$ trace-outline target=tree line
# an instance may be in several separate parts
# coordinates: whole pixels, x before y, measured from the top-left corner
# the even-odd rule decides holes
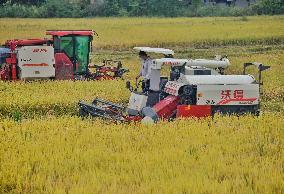
[[[284,0],[259,0],[254,4],[246,8],[234,7],[235,6],[225,7],[213,5],[204,5],[201,0],[162,0],[164,1],[156,0],[0,0],[0,17],[30,17],[34,18],[57,17],[89,17],[102,16],[106,17],[113,16],[119,16],[123,17],[127,16],[132,17],[136,16],[161,17],[176,17],[180,16],[191,17],[214,16],[234,16],[257,15],[265,14],[267,15],[284,14]]]

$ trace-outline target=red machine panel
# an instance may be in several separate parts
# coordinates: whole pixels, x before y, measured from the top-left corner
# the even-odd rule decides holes
[[[46,35],[59,36],[75,35],[90,36],[91,36],[95,33],[91,30],[58,30],[60,31],[56,30],[55,31],[51,30],[48,30],[46,33]]]
[[[169,119],[174,114],[177,107],[178,101],[179,101],[179,97],[177,96],[169,96],[162,100],[160,102],[153,106],[153,108],[157,114],[159,118]]]
[[[180,105],[178,106],[177,107],[177,117],[195,117],[199,118],[211,116],[212,114],[212,109],[211,105]]]
[[[55,78],[58,80],[70,80],[74,79],[73,70],[73,65],[69,58],[63,53],[56,53],[55,56]]]
[[[3,80],[10,80],[11,78],[11,73],[12,75],[10,67],[7,63],[6,65],[2,66],[2,69],[0,71],[0,79]]]

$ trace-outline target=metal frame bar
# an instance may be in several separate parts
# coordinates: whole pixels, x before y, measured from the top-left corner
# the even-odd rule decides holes
[[[105,119],[116,121],[125,121],[125,120],[122,114],[124,109],[125,109],[124,107],[117,105],[114,104],[100,99],[95,99],[93,103],[92,104],[89,104],[83,101],[80,101],[79,104],[80,109],[84,111],[86,113],[94,117],[99,117]],[[99,102],[105,105],[109,105],[115,110],[105,108],[98,106],[97,107],[94,103]],[[113,116],[109,113],[113,112],[115,115],[116,111],[118,114]],[[81,115],[79,116],[83,116],[85,115]]]

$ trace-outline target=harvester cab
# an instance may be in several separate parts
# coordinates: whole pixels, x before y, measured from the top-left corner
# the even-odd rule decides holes
[[[50,30],[46,32],[47,35],[51,35],[53,40],[54,54],[56,66],[56,73],[57,79],[63,79],[69,76],[84,75],[88,73],[89,57],[91,50],[91,45],[93,37],[93,30],[77,31],[52,31]],[[67,73],[69,69],[69,74]]]
[[[218,56],[211,60],[203,59],[182,59],[166,58],[156,59],[152,61],[150,80],[150,86],[149,91],[143,93],[133,90],[129,82],[127,82],[127,86],[131,91],[128,107],[118,105],[99,99],[95,99],[91,105],[82,101],[79,102],[80,114],[82,116],[90,115],[94,117],[99,117],[109,119],[116,121],[156,121],[160,119],[170,119],[180,117],[195,117],[200,118],[214,115],[215,113],[226,114],[234,114],[239,115],[248,113],[258,115],[260,108],[260,98],[261,72],[270,67],[257,63],[246,63],[244,67],[244,74],[247,67],[254,65],[259,69],[259,82],[251,75],[224,75],[224,71],[230,64],[229,60],[225,57]],[[170,78],[164,82],[160,74],[163,66],[171,66]],[[148,50],[156,50],[152,48],[146,47]],[[138,47],[144,49],[145,47]]]
[[[72,80],[95,80],[121,78],[128,70],[122,68],[121,62],[109,62],[102,65],[90,65],[90,55],[92,48],[92,42],[95,32],[91,30],[48,30],[45,35],[51,35],[52,39],[37,39],[7,40],[1,52],[2,53],[9,48],[9,56],[0,55],[0,64],[1,68],[0,75],[2,80],[24,80],[43,79]]]

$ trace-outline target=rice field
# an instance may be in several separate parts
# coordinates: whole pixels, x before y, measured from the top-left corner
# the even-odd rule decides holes
[[[283,193],[284,184],[283,179],[283,123],[283,116],[279,114],[268,114],[257,118],[247,116],[239,118],[235,117],[226,117],[203,120],[180,120],[168,123],[164,122],[151,126],[143,126],[139,124],[122,125],[108,124],[100,121],[82,120],[76,117],[68,117],[28,120],[19,123],[9,120],[0,121],[1,154],[0,193],[7,193],[225,193]]]
[[[125,49],[138,45],[157,46],[188,46],[192,45],[196,46],[221,45],[240,45],[247,44],[264,43],[283,44],[284,29],[283,16],[262,16],[260,17],[244,17],[208,18],[117,18],[63,19],[0,19],[0,43],[3,43],[6,39],[23,38],[42,38],[45,34],[45,30],[66,29],[91,29],[96,31],[100,35],[95,40],[94,44],[96,48]]]
[[[100,36],[94,39],[94,49],[91,62],[98,63],[103,59],[108,58],[123,60],[123,65],[131,71],[122,80],[108,81],[75,81],[0,82],[0,193],[280,193],[284,193],[284,116],[284,78],[283,74],[284,48],[284,16],[261,16],[242,18],[107,18],[73,19],[0,19],[0,44],[7,39],[20,38],[42,38],[48,29],[95,29]],[[136,53],[130,49],[134,46],[158,46],[175,49],[177,58],[212,58],[215,54],[227,55],[232,64],[226,73],[241,74],[243,62],[259,61],[271,66],[270,70],[264,73],[264,94],[262,100],[262,113],[260,117],[247,116],[239,117],[217,117],[200,120],[189,119],[170,122],[160,122],[154,125],[130,124],[115,124],[100,120],[82,119],[77,116],[77,102],[82,99],[90,101],[96,97],[104,98],[117,103],[126,104],[130,93],[125,87],[125,80],[133,81],[139,69],[139,61]]]

